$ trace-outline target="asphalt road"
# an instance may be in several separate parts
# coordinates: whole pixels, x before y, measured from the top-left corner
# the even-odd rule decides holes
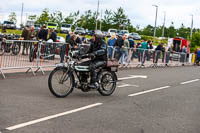
[[[32,77],[31,75],[12,76],[5,80],[0,80],[0,132],[5,133],[200,133],[200,67],[174,67],[172,68],[162,68],[154,69],[150,68],[142,69],[135,69],[125,70],[118,72],[118,77],[124,79],[118,85],[118,87],[113,95],[109,97],[103,97],[97,92],[84,93],[79,90],[75,90],[71,95],[63,99],[55,98],[48,89],[47,83],[48,75]]]

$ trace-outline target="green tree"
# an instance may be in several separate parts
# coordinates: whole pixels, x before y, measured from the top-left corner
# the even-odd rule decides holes
[[[192,37],[191,43],[192,45],[191,46],[193,47],[200,46],[200,32],[195,32]]]
[[[116,12],[113,13],[113,22],[114,26],[116,29],[120,29],[124,28],[128,21],[128,20],[127,16],[126,16],[123,8],[121,7],[119,8],[118,8]]]
[[[93,13],[91,10],[86,11],[84,14],[81,15],[80,19],[77,20],[77,25],[80,27],[82,27],[86,29],[93,30],[95,29],[96,21],[96,12]]]
[[[17,23],[16,14],[15,12],[11,12],[9,16],[9,19],[8,20],[12,22]]]
[[[50,22],[54,22],[58,24],[59,27],[61,27],[62,22],[63,24],[64,18],[62,14],[63,13],[59,11],[55,11],[57,12],[52,12],[54,13],[50,14],[49,20]]]
[[[176,37],[176,30],[174,26],[174,24],[175,23],[171,22],[171,25],[168,29],[168,37],[172,38]]]
[[[37,20],[36,23],[40,24],[44,24],[48,22],[49,20],[50,15],[49,14],[49,10],[46,8],[45,8],[40,16]]]
[[[154,27],[150,25],[147,25],[141,32],[140,34],[148,36],[153,36],[154,31]]]
[[[104,31],[108,31],[108,29],[112,28],[113,24],[113,14],[111,10],[107,10],[104,12],[104,16],[102,22],[102,30]]]

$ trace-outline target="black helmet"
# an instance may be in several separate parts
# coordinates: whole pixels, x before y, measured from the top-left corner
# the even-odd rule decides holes
[[[99,41],[103,39],[103,33],[99,30],[95,30],[93,34],[95,37],[96,41]]]

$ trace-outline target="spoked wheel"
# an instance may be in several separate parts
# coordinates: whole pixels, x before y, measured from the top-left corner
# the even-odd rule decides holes
[[[48,81],[48,85],[51,93],[55,96],[59,98],[63,98],[67,96],[73,91],[74,85],[75,83],[73,74],[69,75],[67,69],[65,68],[57,68],[53,70],[50,74]]]
[[[4,53],[4,47],[3,43],[0,42],[0,55],[3,55]]]
[[[30,51],[29,56],[29,62],[33,62],[34,60],[34,49],[33,47]]]
[[[108,71],[104,72],[100,75],[99,81],[100,79],[100,88],[98,90],[100,94],[104,96],[108,96],[112,95],[115,90],[116,86],[116,80],[117,80],[115,75],[112,73]]]
[[[12,49],[12,51],[13,55],[18,55],[20,51],[20,44],[13,44]]]

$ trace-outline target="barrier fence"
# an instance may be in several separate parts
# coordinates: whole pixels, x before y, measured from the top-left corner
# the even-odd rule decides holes
[[[21,69],[26,69],[26,72],[32,71],[33,75],[40,71],[44,74],[43,68],[55,67],[55,64],[62,62],[65,60],[64,56],[68,54],[69,48],[69,44],[56,42],[57,43],[47,42],[34,41],[16,40],[9,40],[5,42],[0,42],[0,72],[5,79],[5,75],[2,70]],[[121,67],[125,67],[129,66],[134,67],[143,67],[143,66],[147,67],[170,66],[176,66],[183,65],[192,64],[194,59],[193,54],[188,55],[187,53],[177,52],[166,51],[162,51],[150,49],[144,50],[146,49],[134,48],[128,48],[108,47],[108,58],[118,60],[121,65]],[[83,44],[82,47],[85,47],[86,51],[88,50],[90,44]]]

